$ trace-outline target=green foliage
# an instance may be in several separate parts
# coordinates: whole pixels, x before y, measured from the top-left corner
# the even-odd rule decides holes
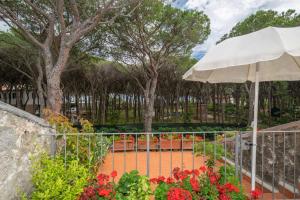
[[[192,119],[192,113],[188,112],[190,113],[187,113],[185,112],[182,117],[183,118],[183,122],[186,123],[190,123]]]
[[[146,200],[150,199],[151,192],[150,185],[148,178],[148,177],[140,175],[139,174],[138,170],[134,170],[129,173],[125,173],[121,178],[118,183],[118,185],[116,189],[116,199],[118,200],[122,200],[126,199],[129,200]]]
[[[203,196],[203,199],[210,200],[217,200],[219,195],[218,191],[215,185],[210,183],[209,177],[205,176],[202,176],[199,178],[200,182],[200,189],[201,187],[200,194],[202,198]]]
[[[227,38],[238,36],[246,34],[265,28],[269,26],[286,27],[288,27],[299,26],[300,22],[300,15],[295,12],[297,11],[293,10],[289,10],[285,12],[279,13],[277,11],[269,10],[265,11],[261,10],[251,15],[244,20],[238,23],[232,29],[229,34],[224,35],[221,40],[222,41]]]
[[[222,158],[222,156],[225,156],[225,152],[224,147],[223,145],[217,142],[202,141],[195,144],[195,152],[196,156],[203,155],[205,154],[206,155],[213,159],[214,157],[218,160]],[[230,157],[230,153],[228,151],[226,155],[226,156]]]
[[[83,192],[83,188],[87,185],[87,181],[89,177],[88,169],[83,165],[82,165],[76,160],[68,161],[66,168],[62,157],[50,158],[49,156],[43,155],[40,160],[34,161],[32,169],[32,181],[34,186],[34,190],[32,194],[32,199],[35,200],[46,199],[69,200],[74,200]]]
[[[239,178],[235,176],[235,168],[232,166],[227,165],[226,168],[226,176],[225,175],[225,166],[221,166],[219,170],[220,178],[219,183],[220,181],[220,184],[230,183],[239,188],[239,192],[237,193],[231,193],[230,196],[232,200],[246,200],[247,198],[243,192],[243,188],[242,187],[239,183]],[[226,178],[225,180],[225,176]]]
[[[171,186],[168,184],[164,182],[161,182],[156,188],[154,192],[155,200],[163,200],[167,199],[167,194]]]
[[[115,111],[111,111],[110,118],[110,123],[113,124],[117,124],[119,122],[120,118],[120,111],[119,111],[113,110]]]
[[[84,166],[94,167],[94,171],[97,172],[99,165],[103,162],[103,158],[107,155],[111,143],[110,139],[104,136],[96,134],[91,134],[95,132],[94,131],[93,124],[88,121],[84,119],[80,119],[80,123],[81,127],[80,131],[76,128],[73,125],[68,118],[62,115],[53,113],[52,111],[45,109],[44,111],[44,115],[51,125],[56,127],[56,130],[61,134],[66,134],[66,152],[63,145],[58,146],[58,154],[62,155],[66,154],[67,160],[71,160],[78,159]],[[58,143],[64,144],[64,136],[60,135],[57,138]],[[68,135],[69,132],[72,135]],[[73,133],[79,133],[76,135]]]
[[[121,51],[133,52],[132,51],[138,52],[142,50],[138,48],[131,49],[135,46],[140,45],[140,40],[138,40],[136,44],[134,44],[135,40],[129,39],[137,37],[143,39],[144,45],[152,51],[165,51],[165,44],[168,44],[168,48],[173,50],[168,53],[170,54],[177,55],[182,54],[184,55],[192,49],[196,44],[201,43],[207,38],[210,32],[209,25],[209,19],[204,13],[192,10],[184,10],[178,9],[166,4],[159,0],[142,0],[134,13],[128,17],[121,17],[117,19],[115,24],[113,24],[113,29],[112,33],[118,37],[120,42]],[[129,11],[132,10],[136,5],[132,4],[124,8]],[[165,56],[170,56],[166,54]]]

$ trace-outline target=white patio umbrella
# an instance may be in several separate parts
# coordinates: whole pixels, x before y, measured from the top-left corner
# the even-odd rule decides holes
[[[223,83],[227,82],[236,83],[240,83],[248,81],[255,82],[254,118],[253,129],[252,166],[251,171],[252,175],[251,180],[251,189],[255,190],[256,162],[257,128],[258,108],[259,82],[266,81],[289,81],[300,80],[300,27],[286,28],[281,28],[269,27],[264,29],[245,35],[228,39],[211,48],[202,59],[183,75],[183,79],[187,80],[214,83]]]

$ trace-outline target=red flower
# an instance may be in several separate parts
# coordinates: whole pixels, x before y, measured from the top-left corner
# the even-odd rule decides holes
[[[115,170],[111,172],[111,177],[114,178],[117,176],[117,171]]]
[[[211,185],[212,184],[216,184],[218,179],[217,178],[215,175],[213,175],[209,177]]]
[[[179,175],[179,179],[182,180],[186,179],[188,176],[188,174],[184,172],[180,172]]]
[[[190,192],[181,188],[171,188],[168,192],[167,196],[167,200],[192,200],[192,196]]]
[[[95,194],[94,188],[92,186],[88,186],[90,187],[84,188],[84,195],[88,197],[93,197]]]
[[[207,167],[205,166],[201,166],[199,169],[200,171],[205,172],[207,171]]]
[[[175,181],[172,177],[168,177],[166,181],[167,184],[171,184],[175,182]]]
[[[237,187],[230,183],[227,183],[223,186],[230,192],[234,192],[238,193],[239,191],[239,189]]]
[[[200,173],[199,170],[195,169],[193,171],[192,169],[192,174],[196,175],[194,176],[199,176]]]
[[[155,178],[151,178],[150,181],[151,183],[155,184],[159,181]]]
[[[219,195],[219,200],[231,200],[231,198],[225,194],[224,193]]]
[[[192,187],[192,188],[194,191],[199,192],[200,191],[200,187],[199,183],[196,179],[195,177],[194,177],[190,179],[190,183]]]
[[[188,133],[185,137],[187,138],[185,139],[189,139],[190,137],[190,135]]]
[[[262,195],[262,191],[258,189],[254,189],[256,190],[251,191],[251,196],[253,199],[257,199]]]
[[[224,186],[217,185],[217,187],[219,194],[223,194],[226,193],[226,190]]]
[[[103,189],[99,188],[98,191],[99,196],[101,196],[106,197],[110,195],[111,191],[112,190]]]
[[[181,168],[177,167],[173,169],[173,174],[175,179],[178,180],[179,180],[179,175],[180,169]]]
[[[99,174],[97,177],[98,183],[100,186],[103,185],[105,185],[107,181],[108,183],[109,179],[109,176],[104,174]]]
[[[192,174],[192,171],[188,170],[184,170],[184,174],[188,175]]]
[[[157,179],[157,183],[164,182],[165,181],[165,177],[163,176],[159,176]]]

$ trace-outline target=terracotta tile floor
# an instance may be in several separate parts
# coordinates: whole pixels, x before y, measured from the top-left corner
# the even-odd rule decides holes
[[[163,151],[161,152],[150,152],[150,177],[156,177],[160,175],[169,176],[171,171],[174,167],[178,167],[186,169],[193,169],[193,156],[192,152],[188,152],[186,151],[182,153],[179,151],[173,151],[171,156],[171,151]],[[146,175],[146,158],[147,160],[146,152],[138,152],[137,154],[134,152],[127,152],[124,156],[124,152],[117,152],[113,154],[111,153],[108,154],[103,165],[100,168],[100,172],[105,173],[110,173],[113,169],[120,173],[128,172],[132,170],[136,169],[142,174]],[[206,157],[194,157],[194,164],[195,168],[199,168],[206,161]],[[161,157],[161,162],[159,161]],[[126,162],[124,163],[124,158]]]
[[[184,151],[183,153],[179,151],[173,151],[171,156],[171,151],[164,151],[160,152],[150,152],[150,177],[158,177],[160,174],[166,177],[170,176],[171,169],[175,167],[179,167],[185,169],[193,169],[193,163],[196,169],[205,164],[206,158],[202,156],[194,157],[191,151]],[[123,172],[129,172],[132,170],[136,169],[142,174],[146,175],[146,162],[147,156],[146,152],[126,152],[126,155],[122,152],[116,152],[113,154],[109,153],[106,157],[103,165],[100,167],[99,172],[100,173],[110,174],[112,170],[116,170],[118,172],[117,182]],[[245,192],[249,195],[250,191],[251,185],[248,179],[243,179],[243,187]],[[264,193],[264,200],[272,200],[272,193]],[[283,195],[279,194],[275,194],[275,200],[285,199]],[[222,163],[219,163],[218,166],[222,165]]]

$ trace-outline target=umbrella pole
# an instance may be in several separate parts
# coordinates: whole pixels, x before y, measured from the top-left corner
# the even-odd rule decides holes
[[[257,62],[256,66],[255,79],[255,92],[254,111],[254,117],[253,130],[252,153],[251,178],[251,191],[255,190],[255,186],[256,168],[256,156],[257,138],[257,133],[258,115],[258,105],[259,87],[259,65]]]

